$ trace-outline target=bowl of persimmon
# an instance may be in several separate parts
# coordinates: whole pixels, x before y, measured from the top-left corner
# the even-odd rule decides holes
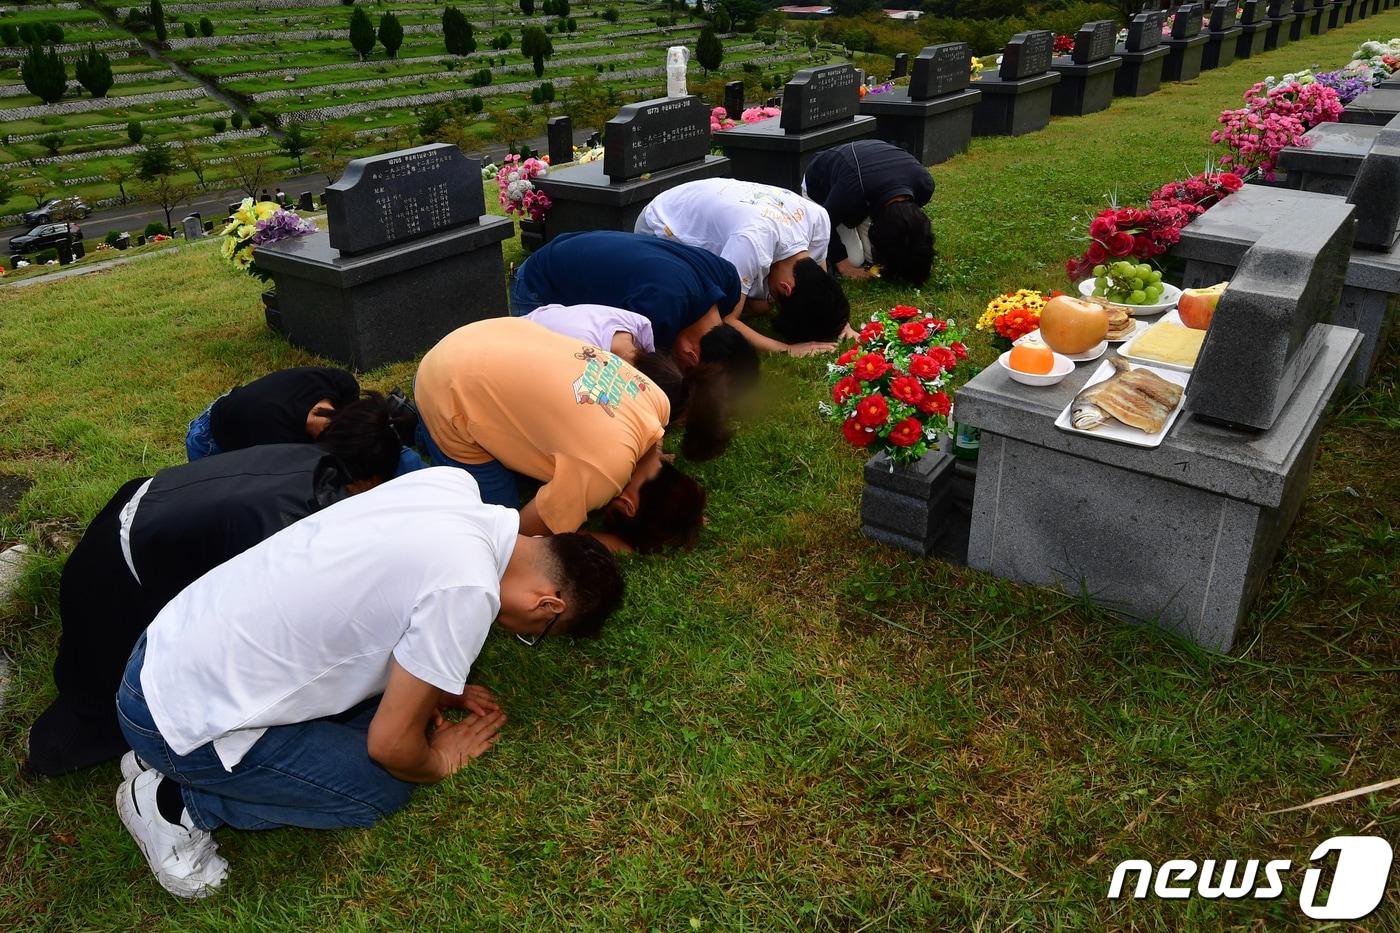
[[[1075,369],[1075,363],[1066,356],[1055,352],[1039,341],[1029,340],[1001,354],[998,361],[1014,380],[1032,386],[1050,386],[1059,382]]]

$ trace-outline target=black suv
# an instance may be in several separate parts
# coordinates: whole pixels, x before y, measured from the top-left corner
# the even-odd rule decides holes
[[[62,215],[64,207],[71,211],[70,217],[75,214],[77,218],[85,218],[91,213],[91,209],[78,197],[68,197],[49,201],[40,207],[23,213],[23,221],[28,224],[48,224],[54,220],[56,214]]]
[[[34,227],[27,233],[12,237],[9,242],[10,252],[14,254],[34,252],[52,247],[56,247],[70,236],[75,244],[81,244],[81,228],[75,223],[57,223],[55,224],[42,224]]]

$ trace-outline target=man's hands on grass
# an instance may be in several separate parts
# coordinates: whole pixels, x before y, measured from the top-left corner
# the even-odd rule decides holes
[[[434,731],[428,743],[433,756],[437,760],[439,777],[447,777],[457,772],[491,748],[499,738],[499,731],[506,721],[506,715],[497,707],[491,711],[470,716],[458,722],[446,720],[440,711],[434,713]]]
[[[786,351],[789,356],[799,358],[812,356],[822,353],[834,351],[838,345],[833,342],[807,342],[788,345]]]
[[[492,712],[500,712],[500,706],[491,691],[484,686],[469,684],[461,694],[442,693],[438,704],[439,710],[464,709],[477,716],[484,716]]]

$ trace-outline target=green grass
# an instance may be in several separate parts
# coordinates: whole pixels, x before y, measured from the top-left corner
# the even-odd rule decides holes
[[[0,540],[28,539],[42,557],[0,624],[0,642],[16,661],[16,686],[0,723],[0,927],[63,929],[688,929],[1209,930],[1301,928],[1296,870],[1279,901],[1107,902],[1112,865],[1127,857],[1287,858],[1302,866],[1315,844],[1334,834],[1400,835],[1395,791],[1289,814],[1266,812],[1400,775],[1395,704],[1399,679],[1400,340],[1368,390],[1345,400],[1327,430],[1308,495],[1232,657],[1207,655],[1177,641],[1115,622],[1076,599],[883,549],[858,535],[861,459],[814,410],[824,393],[822,361],[765,360],[766,404],[747,421],[729,455],[694,469],[710,491],[710,529],[693,554],[628,561],[629,600],[599,644],[548,642],[537,652],[491,638],[476,668],[512,716],[501,744],[457,778],[419,793],[411,806],[372,831],[218,834],[233,871],[226,891],[205,903],[179,904],[159,890],[112,810],[116,767],[36,786],[18,780],[25,726],[50,698],[57,577],[67,543],[123,480],[181,460],[184,424],[228,385],[307,358],[263,329],[256,281],[231,274],[212,254],[189,250],[103,273],[0,295],[0,468],[35,480],[15,515],[0,521]],[[850,290],[858,316],[897,301],[938,307],[969,323],[988,296],[1016,286],[1057,286],[1075,233],[1114,188],[1125,201],[1203,165],[1214,116],[1260,75],[1341,61],[1363,36],[1400,32],[1395,12],[1079,120],[1057,120],[1043,133],[1016,140],[976,140],[972,152],[934,170],[941,265],[922,295],[880,283]],[[1357,929],[1400,930],[1395,872],[1387,901]],[[375,388],[411,384],[412,363],[368,374]],[[985,364],[992,350],[978,335],[973,356]]]

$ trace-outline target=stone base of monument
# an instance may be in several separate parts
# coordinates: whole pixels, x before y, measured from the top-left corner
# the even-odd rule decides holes
[[[1285,171],[1290,187],[1316,193],[1347,197],[1362,162],[1371,149],[1382,126],[1328,122],[1317,125],[1303,136],[1306,144],[1286,147],[1279,153],[1278,166]]]
[[[1371,4],[1371,0],[1359,0],[1355,8],[1353,19],[1355,21],[1361,21],[1366,19],[1369,15]]]
[[[1002,80],[994,74],[984,76],[976,83],[983,96],[974,111],[973,136],[1020,136],[1042,130],[1049,124],[1054,87],[1061,81],[1060,75],[1052,70],[1040,75],[1018,80]]]
[[[1140,52],[1128,52],[1121,43],[1114,54],[1124,62],[1122,66],[1115,76],[1114,91],[1115,96],[1124,97],[1138,97],[1150,95],[1158,91],[1161,87],[1163,67],[1170,50],[1159,46]]]
[[[951,516],[951,480],[955,459],[946,454],[932,451],[916,462],[907,466],[892,464],[884,453],[878,454],[866,463],[864,471],[865,484],[861,501],[862,534],[881,543],[926,557],[949,528]]]
[[[1267,21],[1267,29],[1264,47],[1264,51],[1271,51],[1284,46],[1290,41],[1294,22],[1297,17],[1293,13],[1289,12],[1279,17],[1270,17]]]
[[[867,96],[860,101],[860,114],[876,118],[875,137],[904,149],[926,166],[939,164],[969,150],[972,133],[973,114],[981,95],[981,90],[969,89],[924,100],[909,100],[907,88],[895,88],[887,93]]]
[[[1375,88],[1364,92],[1344,107],[1341,122],[1371,125],[1384,125],[1400,115],[1400,88]]]
[[[1163,66],[1163,80],[1169,82],[1182,82],[1196,79],[1201,71],[1204,48],[1208,40],[1208,35],[1203,34],[1185,39],[1163,39],[1163,44],[1169,51]]]
[[[1306,18],[1308,25],[1308,32],[1312,35],[1325,35],[1329,30],[1330,9],[1326,8],[1319,8],[1308,14]]]
[[[1201,70],[1209,70],[1229,66],[1235,60],[1239,38],[1243,33],[1243,27],[1237,26],[1230,29],[1218,32],[1212,31],[1207,34],[1207,40],[1202,55]]]
[[[275,288],[262,292],[261,297],[264,308],[265,324],[273,331],[285,337],[285,327],[282,317]]]
[[[715,134],[712,138],[730,161],[729,175],[737,179],[772,185],[798,191],[807,167],[817,153],[849,141],[876,135],[876,118],[859,114],[848,121],[830,124],[806,131],[789,133],[781,128],[779,119],[775,118],[749,124],[742,124]]]
[[[1308,23],[1310,16],[1310,11],[1296,13],[1289,29],[1289,37],[1291,41],[1301,41],[1308,33]]]
[[[565,233],[592,230],[632,231],[641,212],[658,194],[687,182],[728,175],[731,169],[730,160],[710,154],[701,161],[688,165],[656,171],[643,178],[613,183],[604,173],[604,163],[602,159],[577,165],[566,166],[534,179],[534,184],[551,198],[553,203],[545,218],[543,243]]]
[[[1267,23],[1259,23],[1240,25],[1241,32],[1236,41],[1235,52],[1235,59],[1248,59],[1263,52],[1268,28]]]
[[[525,253],[530,253],[543,246],[546,241],[546,226],[544,220],[536,220],[528,218],[523,218],[518,221],[520,232],[520,241],[522,249]]]
[[[1326,326],[1323,348],[1272,428],[1263,434],[1232,431],[1182,415],[1160,448],[1141,448],[1062,431],[1052,423],[1099,364],[1084,365],[1056,387],[1032,388],[1013,382],[1000,366],[986,369],[957,393],[958,420],[981,428],[981,442],[968,560],[970,566],[1002,578],[1082,594],[1123,619],[1169,629],[1212,651],[1230,650],[1304,497],[1325,417],[1359,339],[1353,331]]]
[[[1180,242],[1171,248],[1172,255],[1185,260],[1182,287],[1204,287],[1230,279],[1247,249],[1266,231],[1307,216],[1309,199],[1337,200],[1333,197],[1309,192],[1248,184],[1183,228]],[[1384,351],[1400,292],[1400,244],[1386,253],[1353,248],[1346,273],[1340,303],[1328,319],[1331,324],[1360,331],[1361,342],[1344,380],[1348,387],[1365,386]]]
[[[1337,28],[1344,24],[1344,12],[1346,4],[1345,0],[1333,0],[1328,9],[1328,24],[1329,28]]]
[[[1354,21],[1356,9],[1357,0],[1346,0],[1343,7],[1343,23],[1348,24]]]
[[[273,274],[284,332],[291,344],[361,371],[416,357],[452,330],[473,321],[506,313],[507,304],[501,242],[514,234],[512,220],[483,214],[478,222],[347,258],[329,244],[329,235],[324,231],[259,247],[258,264]]]
[[[1123,66],[1123,60],[1115,56],[1100,61],[1087,64],[1076,64],[1068,56],[1053,58],[1051,67],[1053,71],[1060,75],[1061,81],[1052,89],[1051,114],[1062,116],[1081,116],[1102,111],[1110,107],[1113,99],[1116,76]]]

